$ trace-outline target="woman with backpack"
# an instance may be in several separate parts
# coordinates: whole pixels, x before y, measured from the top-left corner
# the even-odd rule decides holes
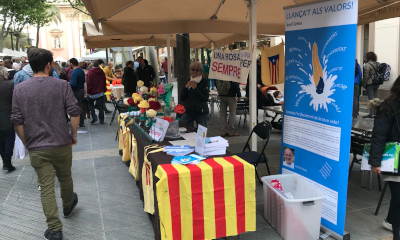
[[[368,52],[366,55],[366,62],[364,66],[363,90],[367,92],[368,99],[371,100],[377,98],[377,94],[379,86],[380,85],[373,84],[372,78],[373,79],[375,75],[375,74],[379,67],[379,63],[377,63],[377,55],[373,52]],[[376,110],[374,109],[370,109],[370,111],[369,115],[368,115],[363,118],[369,118],[373,117],[374,114],[375,116]]]
[[[197,125],[201,125],[207,128],[208,116],[209,112],[208,105],[209,94],[208,83],[206,79],[202,78],[203,65],[199,62],[193,62],[190,66],[191,74],[191,78],[183,89],[181,95],[181,101],[186,101],[185,112],[180,121],[190,126],[196,121]]]
[[[391,200],[389,210],[387,217],[383,222],[383,226],[389,230],[393,230],[393,240],[400,240],[400,173],[381,172],[381,168],[382,158],[386,147],[386,143],[391,142],[400,142],[400,77],[398,77],[391,88],[391,95],[386,99],[382,103],[378,108],[377,114],[374,121],[374,126],[372,134],[369,159],[369,163],[371,166],[371,171],[377,174],[383,174],[384,181],[387,182],[391,191]]]
[[[360,65],[358,63],[357,58],[355,61],[355,72],[354,85],[353,104],[353,112],[352,114],[353,118],[357,118],[358,117],[359,107],[359,87],[360,81],[362,77],[362,73]]]

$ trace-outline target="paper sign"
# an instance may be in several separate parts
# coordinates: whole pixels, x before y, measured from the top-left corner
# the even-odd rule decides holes
[[[156,118],[156,122],[153,125],[150,130],[150,137],[152,137],[155,141],[159,142],[163,141],[167,130],[169,125],[169,122],[165,120],[158,118]]]
[[[242,83],[246,83],[251,63],[251,55],[252,55],[250,50],[238,51],[230,51],[214,50],[211,60],[211,64],[209,72],[209,78],[212,79],[231,81]]]
[[[204,155],[204,149],[206,138],[207,132],[207,128],[201,125],[198,125],[197,135],[195,148],[195,152],[202,156]]]

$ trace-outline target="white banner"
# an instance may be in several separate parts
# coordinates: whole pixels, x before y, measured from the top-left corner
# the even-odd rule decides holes
[[[213,55],[212,53],[209,75],[209,79],[213,79],[231,81],[242,83],[246,83],[248,74],[250,69],[251,59],[251,50],[237,51],[230,51],[214,50]]]

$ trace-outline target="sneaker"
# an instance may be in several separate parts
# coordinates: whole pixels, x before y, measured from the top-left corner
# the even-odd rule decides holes
[[[6,166],[3,166],[3,170],[8,170]]]
[[[383,225],[387,230],[393,231],[392,224],[391,224],[385,219],[384,218]]]
[[[97,120],[97,119],[93,119],[91,122],[92,126]]]
[[[372,118],[372,115],[368,114],[370,115],[364,116],[361,118]]]
[[[62,231],[58,231],[58,232],[52,234],[50,233],[50,229],[47,229],[44,233],[44,239],[49,240],[62,240],[63,238],[63,236]]]
[[[78,202],[78,197],[76,193],[74,192],[73,194],[73,198],[74,202],[72,206],[68,209],[63,209],[64,217],[65,218],[69,218],[72,214],[72,213]]]
[[[80,129],[81,128],[85,128],[85,125],[83,124],[79,124]]]
[[[107,110],[106,109],[105,114],[109,114],[113,112],[108,110]]]
[[[229,133],[223,132],[221,133],[221,137],[226,137],[228,134]]]
[[[240,136],[240,134],[238,133],[233,132],[235,133],[228,133],[228,136]]]
[[[100,121],[100,124],[104,124],[104,121]]]
[[[37,189],[40,191],[41,191],[41,187],[39,185]]]

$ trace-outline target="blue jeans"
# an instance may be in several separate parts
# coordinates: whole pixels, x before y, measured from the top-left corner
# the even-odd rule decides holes
[[[96,100],[96,104],[99,110],[99,116],[100,122],[104,122],[104,115],[103,102],[104,98],[102,95],[101,97],[93,99],[89,97],[88,99],[88,103],[89,107],[92,117],[93,120],[97,120],[98,119],[95,113],[94,103]]]
[[[375,85],[371,84],[366,86],[366,90],[368,98],[369,101],[374,99],[377,98],[378,88],[379,90],[379,85]],[[376,114],[376,110],[371,108],[370,111],[370,115],[374,115]]]
[[[167,85],[168,83],[168,72],[165,72],[165,76],[164,81]]]
[[[213,89],[215,86],[215,79],[210,79],[211,83],[211,88]]]
[[[185,124],[189,126],[192,126],[194,121],[196,121],[197,125],[201,125],[205,127],[207,127],[208,118],[208,114],[198,115],[200,116],[194,116],[194,117],[187,115],[189,114],[183,113],[185,114],[181,117],[180,121]]]

